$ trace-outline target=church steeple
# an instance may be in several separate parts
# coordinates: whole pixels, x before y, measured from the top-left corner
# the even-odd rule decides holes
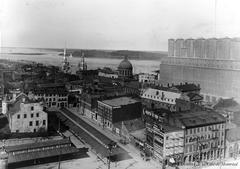
[[[81,59],[81,60],[78,65],[80,71],[81,70],[87,70],[87,65],[85,61],[85,56],[84,52],[82,52]]]
[[[66,48],[66,44],[64,50],[63,55],[62,70],[64,73],[70,73],[70,64],[67,58]]]

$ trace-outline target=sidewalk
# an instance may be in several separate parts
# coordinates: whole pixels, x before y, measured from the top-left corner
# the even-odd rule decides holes
[[[113,165],[112,168],[123,168],[121,167],[125,166],[125,168],[133,168],[137,167],[141,168],[144,166],[148,166],[147,168],[159,169],[162,168],[160,164],[154,160],[146,161],[143,160],[140,154],[140,150],[135,147],[131,144],[124,145],[119,142],[121,138],[122,137],[113,134],[110,130],[106,129],[104,129],[95,122],[88,118],[84,116],[83,116],[79,113],[78,113],[76,109],[68,109],[71,111],[76,115],[103,134],[118,143],[118,145],[129,153],[129,155],[133,157],[133,159],[129,160],[122,161],[115,166],[115,164],[111,164]]]

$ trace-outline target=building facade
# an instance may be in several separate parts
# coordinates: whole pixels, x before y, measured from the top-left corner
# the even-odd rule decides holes
[[[42,132],[47,131],[48,127],[48,117],[47,113],[43,110],[43,102],[29,99],[29,97],[23,93],[22,93],[18,95],[14,101],[5,105],[6,107],[6,114],[8,118],[9,122],[9,125],[11,132],[15,133],[36,132]]]
[[[174,126],[171,126],[165,123],[161,120],[160,121],[161,118],[156,119],[155,117],[148,116],[146,122],[146,148],[149,149],[153,157],[158,161],[164,165],[162,166],[169,165],[177,165],[182,164],[183,155],[184,151],[184,129],[179,128]]]
[[[186,163],[200,162],[203,161],[218,160],[224,158],[225,148],[225,136],[226,122],[225,118],[221,115],[211,110],[203,110],[201,111],[191,111],[179,113],[172,114],[169,118],[169,123],[176,126],[184,128],[184,155],[183,162]]]
[[[177,91],[174,91],[166,89],[161,89],[161,86],[158,90],[158,88],[148,88],[142,93],[141,98],[144,105],[149,108],[162,108],[167,109],[171,111],[180,111],[189,110],[190,108],[190,101],[188,96],[181,93]]]
[[[169,39],[168,44],[168,57],[164,58],[161,62],[160,66],[161,76],[161,83],[165,84],[170,83],[179,83],[186,82],[200,84],[202,89],[202,93],[204,97],[204,102],[216,102],[220,98],[229,98],[233,97],[240,101],[240,81],[238,77],[240,76],[240,39],[234,38],[225,38],[217,39],[213,38],[211,39],[179,39],[175,40],[173,39]]]
[[[44,99],[45,105],[45,106],[49,108],[52,107],[58,108],[63,107],[67,107],[68,105],[68,92],[66,88],[64,87],[42,87],[40,88],[35,88],[29,95],[30,97],[33,93],[33,97],[36,99]]]
[[[155,84],[156,80],[157,80],[157,76],[154,74],[144,73],[140,73],[138,76],[139,82],[142,83],[146,83]]]
[[[115,98],[106,100],[99,101],[101,100],[96,101],[98,102],[97,115],[96,113],[97,121],[104,127],[106,127],[112,130],[113,124],[119,122],[141,118],[142,112],[142,106],[141,102],[129,97],[119,97]]]

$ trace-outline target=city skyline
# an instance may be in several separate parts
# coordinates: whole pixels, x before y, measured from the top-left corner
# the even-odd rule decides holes
[[[197,38],[202,37],[206,38],[213,37],[240,37],[240,21],[238,20],[240,13],[237,8],[239,3],[235,1],[219,0],[213,0],[195,1],[185,0],[180,2],[176,0],[172,0],[168,1],[164,0],[154,0],[148,1],[144,0],[138,1],[134,0],[130,1],[109,1],[111,0],[98,1],[94,0],[90,1],[73,1],[54,0],[50,1],[39,1],[25,0],[20,2],[15,0],[5,1],[2,4],[1,16],[2,20],[1,42],[0,46],[11,47],[16,47],[63,48],[66,41],[69,48],[100,49],[117,49],[167,51],[167,40],[170,38]]]

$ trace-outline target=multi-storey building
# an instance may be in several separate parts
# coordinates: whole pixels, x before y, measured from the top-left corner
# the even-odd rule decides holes
[[[4,110],[4,114],[6,114],[8,118],[9,122],[9,127],[12,133],[13,132],[19,133],[30,132],[36,132],[41,131],[39,132],[47,131],[48,125],[48,117],[47,113],[43,111],[43,103],[42,101],[34,100],[30,99],[28,96],[23,93],[21,93],[11,102],[3,104]]]
[[[213,111],[208,110],[204,110],[200,111],[194,111],[180,112],[172,114],[168,117],[168,123],[177,127],[184,127],[184,157],[183,161],[186,163],[187,162],[206,161],[219,159],[224,157],[225,143],[225,134],[226,122],[225,118],[221,115]]]
[[[68,92],[65,87],[45,87],[37,88],[33,89],[32,93],[30,94],[29,95],[33,94],[35,99],[39,99],[43,98],[45,102],[45,106],[48,107],[67,107],[68,105]]]
[[[171,111],[180,111],[189,110],[190,108],[190,101],[188,96],[178,91],[170,90],[169,88],[161,87],[156,87],[152,88],[148,88],[142,93],[141,97],[144,105],[149,108],[163,108],[167,109]]]
[[[104,100],[98,100],[98,106],[97,111],[96,118],[100,124],[104,125],[103,126],[108,128],[112,130],[114,123],[141,118],[142,112],[142,106],[141,102],[137,100],[130,97],[118,97],[116,98]]]
[[[155,83],[157,79],[157,75],[148,73],[140,73],[138,76],[139,82],[142,83],[146,83],[155,84]]]
[[[217,39],[214,38],[210,39],[185,39],[187,40],[179,39],[175,40],[170,38],[168,42],[169,49],[168,53],[168,57],[162,59],[160,67],[161,75],[161,83],[165,84],[170,83],[179,83],[186,82],[200,84],[202,89],[201,91],[204,97],[204,101],[209,102],[216,102],[220,98],[229,98],[233,97],[240,101],[240,82],[239,78],[240,74],[240,39],[234,38],[225,38]]]
[[[155,151],[153,142],[154,140],[154,131],[160,130],[166,126],[173,126],[174,132],[180,132],[172,135],[178,136],[177,141],[181,140],[183,136],[182,144],[183,148],[181,159],[179,155],[175,159],[170,161],[178,161],[178,163],[187,163],[203,161],[218,160],[224,158],[225,144],[225,134],[226,122],[224,117],[219,114],[212,111],[194,111],[176,112],[172,112],[162,109],[157,110],[145,110],[143,114],[145,115],[146,123],[148,132],[146,132],[147,138],[148,147],[150,147],[150,150]],[[152,119],[148,122],[148,118]],[[154,127],[159,129],[154,130]],[[162,135],[162,140],[164,138]],[[163,149],[166,151],[168,149]],[[159,159],[164,159],[163,157]],[[179,133],[184,132],[181,134]]]
[[[161,117],[157,119],[154,117],[148,116],[146,119],[146,148],[149,149],[153,157],[155,158],[161,163],[165,166],[166,165],[173,165],[177,164],[178,165],[182,163],[184,142],[184,129],[173,126],[170,126],[170,125],[163,122]]]

